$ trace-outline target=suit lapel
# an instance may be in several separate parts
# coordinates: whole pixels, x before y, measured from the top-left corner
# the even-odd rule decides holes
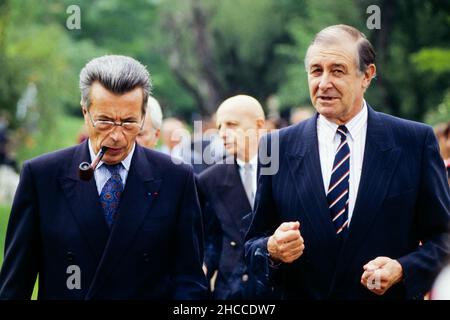
[[[235,162],[234,164],[225,164],[225,173],[224,182],[219,187],[219,195],[222,201],[226,207],[231,209],[226,211],[230,213],[229,218],[235,226],[234,230],[241,230],[241,221],[243,217],[242,213],[250,213],[252,210],[249,203],[239,174],[239,170],[238,166]]]
[[[153,203],[157,197],[162,180],[154,174],[159,171],[154,164],[148,161],[146,156],[142,147],[137,145],[134,153],[124,190],[120,202],[117,221],[115,222],[96,273],[86,297],[88,299],[93,297],[96,290],[100,287],[106,276],[111,270],[112,266],[116,265],[118,261],[126,252],[147,215],[151,214],[150,210]]]
[[[381,209],[380,207],[386,195],[388,185],[398,164],[401,152],[400,148],[396,148],[390,129],[386,127],[375,111],[368,105],[368,120],[366,141],[364,155],[363,165],[358,193],[352,218],[350,224],[348,236],[344,243],[341,255],[336,270],[336,276],[342,278],[342,274],[346,269],[345,267],[350,261],[359,247],[364,243],[365,236],[369,233],[374,220]]]
[[[87,141],[77,147],[71,162],[66,171],[58,180],[61,187],[66,198],[72,213],[83,235],[87,240],[98,262],[101,257],[108,239],[109,231],[103,215],[99,200],[95,179],[92,179],[88,182],[80,180],[78,176],[78,167],[81,162],[86,161],[90,162],[90,156]]]
[[[300,206],[301,217],[306,217],[317,238],[330,243],[336,242],[336,238],[333,224],[332,224],[325,194],[319,156],[317,132],[316,124],[317,116],[307,120],[302,132],[299,125],[299,131],[295,136],[295,142],[291,143],[292,147],[292,151],[287,156],[290,171],[292,180],[298,194],[298,199]]]

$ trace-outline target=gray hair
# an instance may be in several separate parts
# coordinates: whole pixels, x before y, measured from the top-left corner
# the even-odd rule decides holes
[[[130,91],[138,87],[142,87],[143,93],[142,111],[145,115],[146,104],[152,87],[150,76],[145,66],[136,60],[130,57],[118,55],[107,55],[91,59],[80,72],[80,79],[79,84],[81,92],[81,100],[82,106],[89,108],[91,103],[90,98],[90,89],[93,83],[97,81],[108,90],[117,94],[123,94]]]
[[[149,95],[147,104],[146,115],[149,116],[152,124],[153,129],[157,130],[161,129],[162,123],[162,117],[163,119],[162,111],[160,105],[157,100],[153,97]]]
[[[321,43],[338,43],[342,42],[342,38],[340,36],[344,33],[356,42],[357,48],[357,59],[356,63],[360,72],[364,73],[369,65],[375,63],[375,58],[376,56],[375,51],[372,45],[365,35],[354,27],[342,24],[327,27],[318,32],[315,36],[312,42],[308,48],[308,52],[313,45]],[[308,69],[307,60],[308,54],[307,52],[305,59],[305,68]]]

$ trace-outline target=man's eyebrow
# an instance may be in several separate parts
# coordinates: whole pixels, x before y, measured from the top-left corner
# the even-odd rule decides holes
[[[333,63],[332,68],[340,68],[347,69],[347,68],[345,64],[341,64],[337,63],[335,64],[334,65]]]
[[[310,67],[310,69],[317,68],[321,68],[322,66],[321,65],[316,63],[317,64],[312,64]]]

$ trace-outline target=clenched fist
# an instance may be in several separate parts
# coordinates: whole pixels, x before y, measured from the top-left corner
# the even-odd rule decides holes
[[[281,224],[277,229],[273,235],[269,237],[267,244],[267,249],[269,253],[272,260],[276,261],[280,261],[286,263],[291,263],[297,259],[303,254],[304,246],[304,241],[299,230],[300,224],[297,220],[296,222],[286,222]]]
[[[391,287],[402,279],[403,275],[403,271],[402,267],[398,261],[387,257],[377,257],[377,258],[369,262],[363,267],[364,271],[361,277],[361,284],[374,293],[378,295],[382,295]]]

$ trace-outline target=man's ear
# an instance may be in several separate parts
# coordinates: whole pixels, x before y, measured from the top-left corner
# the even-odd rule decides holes
[[[367,68],[365,72],[364,73],[364,77],[363,86],[366,90],[368,88],[370,84],[372,79],[376,76],[376,68],[375,64],[370,64]]]
[[[257,119],[256,122],[257,129],[261,129],[265,128],[265,120],[263,119]]]

